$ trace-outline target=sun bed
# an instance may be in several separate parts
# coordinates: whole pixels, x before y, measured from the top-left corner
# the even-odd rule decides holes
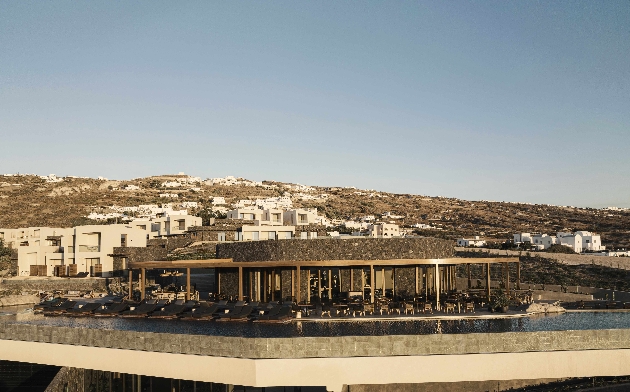
[[[136,307],[132,310],[128,310],[121,313],[120,316],[124,318],[142,318],[146,317],[157,308],[157,304],[145,303]]]
[[[75,307],[66,311],[65,315],[76,317],[83,317],[89,315],[102,306],[102,303],[92,302],[83,305],[79,307]]]
[[[77,305],[77,301],[67,300],[62,303],[58,306],[56,306],[46,309],[43,311],[44,315],[49,316],[55,316],[60,315],[64,313],[68,310],[72,308]]]
[[[123,302],[123,303],[112,304],[106,307],[102,307],[97,309],[93,312],[93,316],[98,317],[113,317],[118,315],[129,308],[128,304]]]

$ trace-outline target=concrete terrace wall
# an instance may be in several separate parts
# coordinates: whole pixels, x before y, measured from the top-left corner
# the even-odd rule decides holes
[[[265,359],[292,358],[328,358],[445,355],[489,353],[509,353],[625,349],[630,349],[630,329],[604,330],[560,331],[451,334],[323,337],[265,338],[250,338],[141,332],[20,324],[0,323],[0,340],[24,341],[169,353],[236,358]]]
[[[570,265],[581,265],[590,264],[613,268],[623,269],[625,270],[630,269],[630,257],[617,257],[584,255],[541,252],[516,251],[493,249],[486,249],[466,248],[456,247],[455,251],[471,251],[485,253],[489,253],[488,257],[505,256],[511,257],[516,256],[524,256],[529,255],[554,260],[560,263]]]
[[[371,238],[359,238],[355,239],[320,239],[304,240],[296,239],[288,240],[254,241],[249,242],[227,243],[217,245],[217,258],[231,258],[235,261],[289,261],[312,260],[374,260],[428,258],[449,258],[454,256],[454,249],[451,241],[434,238],[393,238],[389,239]]]

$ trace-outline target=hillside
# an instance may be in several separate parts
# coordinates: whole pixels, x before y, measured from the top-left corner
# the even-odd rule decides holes
[[[167,189],[160,185],[165,181],[175,181],[188,176],[176,175],[157,176],[124,181],[113,181],[83,178],[64,178],[58,182],[48,182],[36,175],[0,177],[0,227],[9,228],[35,226],[69,227],[74,225],[96,223],[85,218],[90,212],[106,212],[111,205],[126,206],[172,202],[194,201],[200,203],[201,208],[211,205],[210,200],[215,196],[225,197],[228,204],[241,199],[281,196],[287,191],[291,193],[294,207],[314,207],[331,219],[358,219],[367,215],[380,215],[388,211],[403,218],[391,219],[402,226],[421,223],[442,229],[416,229],[417,234],[447,238],[477,235],[504,240],[511,238],[514,232],[539,232],[553,234],[558,231],[588,230],[601,234],[605,246],[630,247],[630,211],[620,211],[483,201],[470,201],[448,198],[358,190],[353,188],[315,187],[297,192],[278,182],[264,181],[262,185],[210,185],[203,183]],[[178,194],[174,199],[158,197],[162,193]],[[315,195],[328,194],[326,199],[312,200]],[[123,190],[129,184],[141,188],[136,190]],[[198,209],[189,212],[197,213]]]

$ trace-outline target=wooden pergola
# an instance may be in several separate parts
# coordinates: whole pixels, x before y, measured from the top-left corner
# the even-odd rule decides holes
[[[200,269],[213,268],[219,271],[226,268],[238,269],[238,299],[242,301],[244,296],[243,277],[243,268],[263,270],[282,268],[296,271],[297,287],[301,288],[301,270],[313,268],[369,268],[372,286],[375,286],[375,269],[390,267],[415,267],[416,279],[416,295],[418,291],[419,269],[434,268],[433,279],[429,282],[429,274],[424,274],[424,283],[425,291],[429,283],[433,284],[438,303],[442,285],[448,291],[455,286],[455,266],[460,265],[467,265],[468,281],[468,288],[471,289],[471,279],[470,264],[482,264],[486,266],[486,290],[487,298],[490,299],[490,265],[499,263],[503,266],[506,279],[506,289],[509,296],[510,289],[508,263],[517,263],[516,289],[520,289],[520,262],[518,257],[502,257],[500,258],[456,258],[434,259],[399,259],[377,260],[347,260],[295,261],[269,261],[235,262],[231,259],[189,260],[161,261],[130,262],[128,266],[129,274],[129,292],[130,298],[132,293],[132,270],[140,270],[139,279],[141,296],[144,300],[146,280],[146,270],[157,269],[186,269],[186,300],[190,299],[191,294],[190,273],[191,269]],[[375,287],[371,287],[370,299],[373,304],[375,297]],[[296,293],[297,302],[301,301],[299,288]]]

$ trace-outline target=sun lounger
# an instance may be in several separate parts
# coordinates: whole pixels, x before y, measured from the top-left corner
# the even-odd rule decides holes
[[[58,306],[67,301],[67,298],[64,298],[58,297],[48,301],[46,301],[39,304],[37,304],[33,307],[34,311],[41,311],[52,308]]]
[[[204,306],[202,302],[202,305],[198,307],[184,313],[180,316],[184,320],[211,320],[214,318],[214,314],[218,312],[220,308],[218,304],[214,304],[210,306]]]
[[[102,306],[102,304],[94,302],[90,303],[87,303],[80,307],[75,307],[66,311],[65,315],[73,316],[74,317],[78,317],[87,316],[91,314],[96,310]]]
[[[280,308],[276,313],[265,318],[259,320],[260,322],[273,323],[284,322],[290,320],[292,315],[291,307],[287,306],[281,306],[273,309]]]
[[[247,305],[242,307],[240,313],[229,316],[228,317],[230,321],[234,321],[238,320],[243,321],[247,321],[248,317],[251,315],[255,308],[249,305]]]
[[[260,315],[257,318],[257,320],[268,320],[272,317],[274,317],[279,313],[282,308],[281,306],[275,306],[266,312],[266,314]]]
[[[153,318],[162,318],[164,319],[177,318],[179,314],[183,313],[187,309],[185,305],[181,304],[180,305],[172,303],[166,306],[157,311],[154,312],[148,317]]]
[[[136,307],[132,310],[128,310],[121,313],[120,316],[124,318],[141,318],[146,317],[157,308],[156,304],[145,303]]]
[[[58,306],[55,306],[50,308],[43,311],[44,315],[49,316],[55,316],[60,315],[64,313],[68,310],[76,306],[77,302],[75,301],[67,300],[62,303]]]
[[[98,317],[113,317],[118,315],[129,308],[129,305],[126,303],[119,303],[117,304],[112,304],[106,307],[102,307],[97,309],[93,312],[93,316]]]

